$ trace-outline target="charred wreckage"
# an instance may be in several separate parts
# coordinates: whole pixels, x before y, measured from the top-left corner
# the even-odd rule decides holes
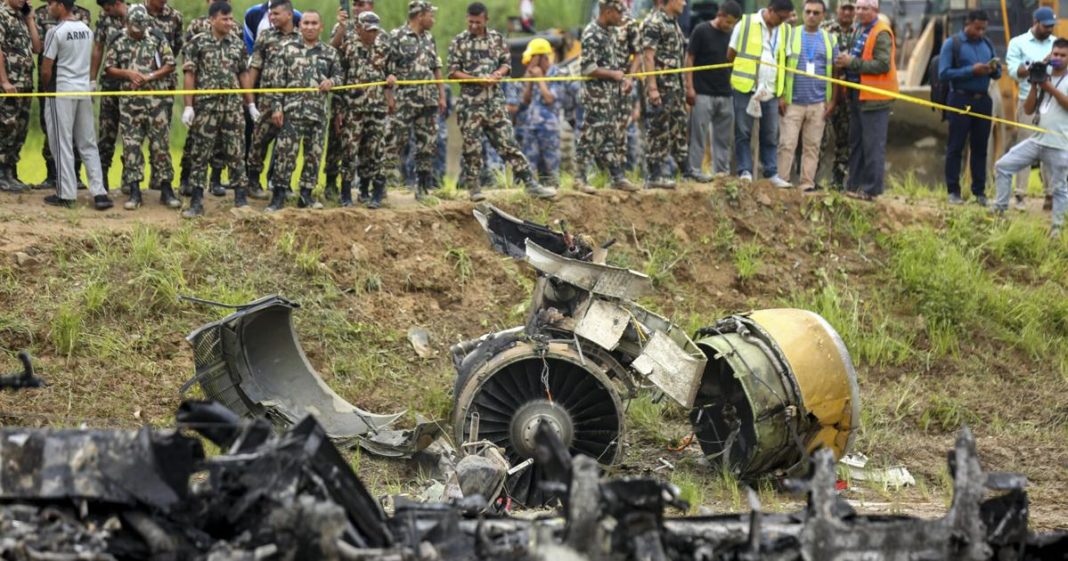
[[[496,250],[531,264],[538,274],[527,324],[455,345],[451,350],[457,373],[451,430],[422,419],[410,430],[392,428],[402,414],[378,415],[356,408],[334,393],[307,361],[292,324],[293,302],[274,296],[257,300],[189,334],[197,372],[181,391],[198,384],[209,401],[185,401],[178,410],[176,430],[0,429],[0,560],[183,559],[552,560],[934,559],[986,560],[1063,559],[1068,555],[1068,533],[1030,534],[1024,477],[981,470],[970,431],[962,430],[948,459],[955,494],[947,516],[936,520],[858,514],[835,492],[836,462],[849,448],[860,417],[856,374],[840,337],[820,316],[801,310],[766,310],[725,318],[689,336],[668,320],[634,303],[653,288],[645,275],[605,264],[605,250],[580,238],[517,219],[487,205],[475,212]],[[793,514],[762,513],[756,493],[749,491],[749,513],[691,517],[673,485],[648,478],[603,478],[602,467],[618,459],[624,432],[623,402],[644,390],[659,392],[688,409],[693,431],[705,457],[747,481],[774,476],[787,489],[807,496],[807,506]],[[377,455],[429,460],[431,473],[447,482],[423,503],[397,496],[387,510],[369,493],[338,449],[355,446]],[[26,389],[42,385],[23,354],[23,373],[0,377],[0,389]],[[498,498],[517,505],[555,508],[517,518],[496,507]],[[198,435],[218,446],[223,453],[207,458]]]

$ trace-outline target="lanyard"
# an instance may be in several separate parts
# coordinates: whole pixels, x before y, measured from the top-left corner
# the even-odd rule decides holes
[[[805,61],[815,63],[815,56],[818,49],[818,40],[820,37],[820,33],[818,30],[814,33],[810,33],[802,29],[802,43],[803,57]],[[814,37],[806,44],[806,40],[808,40],[810,35]]]

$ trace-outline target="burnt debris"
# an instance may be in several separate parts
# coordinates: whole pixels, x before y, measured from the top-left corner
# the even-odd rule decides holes
[[[835,468],[833,453],[825,449],[813,454],[808,476],[788,483],[809,498],[804,510],[788,514],[762,514],[752,492],[749,513],[694,517],[671,517],[687,507],[670,484],[645,478],[602,479],[596,459],[571,455],[556,431],[544,423],[536,428],[534,459],[544,475],[541,484],[560,497],[560,508],[541,517],[524,519],[482,513],[485,503],[479,496],[446,503],[414,503],[397,497],[394,512],[388,516],[366,489],[322,428],[308,416],[277,437],[265,421],[240,419],[213,402],[185,402],[178,413],[180,430],[60,430],[7,428],[0,431],[0,559],[94,560],[175,559],[226,561],[263,559],[388,560],[665,560],[924,559],[1011,561],[1061,559],[1068,548],[1068,533],[1031,534],[1027,528],[1028,501],[1022,476],[985,473],[979,465],[971,432],[962,430],[949,460],[955,495],[947,516],[936,520],[858,514],[834,492]],[[206,459],[198,439],[182,431],[193,430],[222,448],[224,453]]]

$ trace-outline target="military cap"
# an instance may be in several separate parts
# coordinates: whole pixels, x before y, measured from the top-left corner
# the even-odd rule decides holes
[[[382,31],[380,17],[372,11],[367,11],[362,13],[358,16],[357,23],[364,31]]]
[[[436,12],[437,8],[431,4],[430,0],[411,0],[408,5],[408,16],[412,17],[427,11],[432,11]]]
[[[627,9],[622,0],[600,0],[600,4],[601,8],[613,8],[622,13],[626,13]]]
[[[144,32],[151,23],[151,18],[147,11],[143,5],[136,5],[129,8],[126,18],[127,25],[139,32]]]

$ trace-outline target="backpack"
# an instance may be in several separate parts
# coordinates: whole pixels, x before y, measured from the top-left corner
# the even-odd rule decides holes
[[[943,82],[938,75],[940,59],[940,55],[932,58],[927,71],[929,79],[931,94],[931,102],[941,105],[946,105],[951,87],[951,81],[947,81]],[[958,62],[962,46],[962,42],[958,40],[957,35],[953,34],[949,39],[952,52],[952,59],[951,68],[955,68]],[[988,38],[984,36],[983,41],[990,49],[990,51],[996,55],[996,51]],[[946,120],[947,116],[945,110],[942,110],[942,120]],[[932,108],[932,112],[938,109]]]

